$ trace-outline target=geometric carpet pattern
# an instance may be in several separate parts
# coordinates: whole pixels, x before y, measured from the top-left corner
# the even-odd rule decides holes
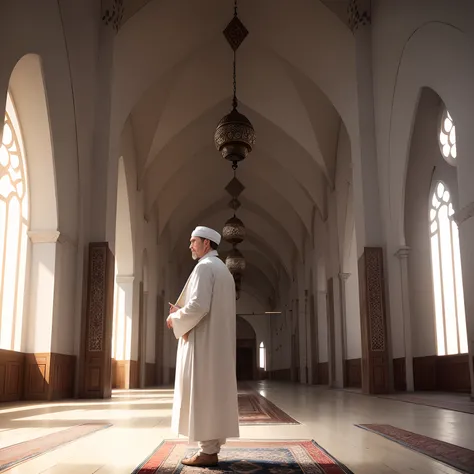
[[[239,413],[239,425],[288,424],[299,424],[299,422],[295,420],[290,416],[256,391],[245,389],[239,389],[238,399]]]
[[[73,427],[61,430],[57,432],[36,438],[0,449],[0,472],[6,471],[22,463],[27,461],[86,436],[111,426],[110,424],[96,423],[85,423]]]
[[[186,441],[178,440],[166,440],[158,446],[150,456],[139,466],[135,469],[134,474],[172,473],[176,474],[183,473],[211,472],[216,474],[231,473],[254,474],[295,474],[300,473],[323,474],[353,474],[348,468],[339,462],[315,442],[311,440],[301,441],[238,441],[229,442],[223,446],[219,455],[219,462],[217,467],[202,469],[185,466],[180,463],[182,459],[190,456],[196,452],[196,446],[189,446]]]
[[[474,474],[474,451],[442,441],[395,427],[391,425],[369,424],[356,425],[356,426],[382,436],[403,446],[430,457],[462,472],[468,474]]]

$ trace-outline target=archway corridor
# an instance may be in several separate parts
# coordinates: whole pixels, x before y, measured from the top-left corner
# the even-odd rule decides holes
[[[223,237],[217,249],[222,274],[236,294],[236,373],[241,437],[224,445],[221,472],[420,474],[474,473],[474,160],[474,55],[474,2],[401,0],[1,0],[0,5],[0,283],[0,472],[57,474],[187,472],[179,463],[191,446],[170,431],[178,341],[165,322],[196,264],[189,249],[191,232],[199,225],[213,228]]]

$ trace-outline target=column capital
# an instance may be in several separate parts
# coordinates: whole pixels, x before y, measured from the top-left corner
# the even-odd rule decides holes
[[[361,26],[371,26],[371,7],[370,0],[350,0],[349,4],[347,8],[347,18],[348,26],[354,34]]]
[[[27,234],[33,244],[40,243],[54,243],[58,242],[60,236],[60,232],[58,230],[48,229],[46,230],[31,230],[27,232]]]
[[[340,280],[343,281],[347,281],[351,275],[351,273],[344,273],[342,272],[338,274]]]
[[[459,226],[463,223],[469,219],[474,216],[474,201],[473,201],[458,211],[454,214],[453,218],[457,225]]]
[[[119,284],[133,283],[135,277],[133,276],[135,275],[116,275],[116,283]]]
[[[408,258],[411,248],[407,246],[402,246],[394,255],[400,259],[404,259]]]
[[[124,0],[102,0],[101,18],[104,26],[110,26],[117,34],[122,24],[124,12]]]

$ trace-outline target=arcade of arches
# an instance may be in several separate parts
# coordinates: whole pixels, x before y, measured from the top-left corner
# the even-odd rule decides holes
[[[238,179],[244,186],[237,215],[245,224],[248,236],[239,247],[247,263],[237,307],[237,378],[326,387],[379,395],[396,392],[437,391],[474,395],[474,172],[472,120],[474,113],[474,4],[439,0],[429,2],[374,0],[239,0],[239,17],[250,32],[238,51],[237,85],[240,111],[250,119],[258,136],[253,150],[239,166]],[[219,119],[229,111],[232,97],[232,52],[221,33],[233,15],[232,0],[189,2],[182,0],[6,0],[0,3],[0,112],[5,117],[0,129],[0,402],[16,401],[111,398],[113,389],[142,389],[173,384],[177,342],[165,326],[169,301],[175,301],[194,264],[187,249],[190,232],[198,223],[220,230],[231,214],[226,186],[232,177],[231,167],[214,147],[213,134]],[[225,241],[218,250],[224,259],[231,248]]]

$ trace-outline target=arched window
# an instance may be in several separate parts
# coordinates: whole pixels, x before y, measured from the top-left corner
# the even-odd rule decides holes
[[[27,256],[27,233],[29,226],[29,210],[27,173],[20,127],[12,98],[8,92],[2,141],[0,151],[0,348],[10,350],[20,350],[21,343],[23,311]]]
[[[441,119],[440,129],[439,136],[439,142],[441,151],[444,158],[451,164],[455,164],[455,160],[457,156],[456,134],[454,122],[448,110],[445,109]]]
[[[430,225],[432,264],[436,321],[437,343],[437,351],[439,355],[467,353],[467,333],[462,281],[458,226],[452,218],[454,211],[451,196],[449,191],[444,183],[438,182],[435,187],[431,198]]]
[[[261,342],[259,349],[259,366],[260,368],[265,370],[266,368],[266,356],[265,347],[263,342]]]

